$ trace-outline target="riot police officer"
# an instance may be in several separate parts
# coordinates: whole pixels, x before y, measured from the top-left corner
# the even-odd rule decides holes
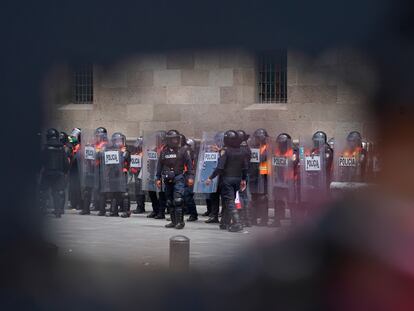
[[[259,225],[266,226],[268,222],[268,210],[267,187],[267,177],[268,173],[267,160],[267,145],[266,141],[268,136],[267,130],[260,128],[255,131],[253,135],[249,140],[249,146],[251,150],[251,158],[249,166],[249,189],[251,193],[252,217],[252,223],[257,225],[257,219],[260,218],[260,222]]]
[[[81,138],[81,128],[74,128],[71,133],[69,137],[70,147],[71,145],[72,151],[71,160],[69,172],[69,198],[72,208],[80,210],[83,206],[81,192],[80,178],[79,173],[79,169],[78,152],[80,148]]]
[[[44,207],[46,198],[49,190],[52,192],[53,203],[54,207],[54,213],[57,218],[62,216],[65,200],[65,175],[68,171],[69,167],[69,161],[62,144],[59,139],[59,132],[53,128],[47,129],[46,138],[47,140],[41,154],[41,169],[40,192],[40,203],[42,210]]]
[[[124,134],[117,132],[111,136],[111,145],[107,146],[103,151],[101,157],[100,170],[101,168],[101,192],[106,194],[111,203],[109,216],[119,216],[119,206],[123,217],[129,217],[129,198],[127,190],[127,172],[129,168],[130,159],[129,154],[125,147],[126,140]]]
[[[240,147],[240,139],[235,131],[229,129],[224,135],[224,147],[220,152],[220,156],[217,167],[208,179],[206,180],[206,184],[210,184],[215,177],[220,175],[220,193],[225,206],[223,213],[223,217],[228,217],[232,224],[228,228],[229,231],[234,232],[241,231],[243,228],[237,211],[235,205],[236,192],[246,187],[246,182],[248,167],[248,165],[245,153]]]
[[[207,209],[209,213],[209,218],[204,223],[220,223],[219,219],[220,209],[220,181],[218,176],[217,190],[215,192],[209,193],[206,199]],[[211,149],[211,151],[219,153],[223,145],[224,136],[224,132],[216,132],[212,140],[212,144],[213,143],[209,149]],[[225,216],[228,214],[223,212],[225,209],[225,201],[221,200],[222,209],[220,214]],[[221,222],[226,223],[227,221],[226,217],[221,217]],[[215,168],[205,177],[209,177],[213,172]],[[222,227],[227,227],[224,224]]]
[[[101,182],[100,174],[101,172],[98,168],[97,172],[97,180],[96,187],[94,188],[92,204],[94,206],[94,210],[98,210],[98,216],[106,216],[106,195],[101,192]],[[99,127],[95,129],[95,144],[96,160],[96,164],[99,168],[101,164],[100,162],[102,158],[102,153],[108,145],[108,133],[106,127]]]
[[[149,133],[149,136],[144,133],[144,137],[143,146],[144,150],[143,159],[146,160],[144,164],[143,172],[142,189],[147,190],[150,199],[153,211],[146,218],[165,219],[166,200],[164,191],[161,188],[157,197],[156,175],[157,165],[160,154],[165,145],[165,141],[166,131],[161,130],[154,133]],[[151,154],[151,157],[148,155]]]
[[[367,150],[364,149],[362,145],[362,138],[361,134],[357,131],[353,131],[348,134],[347,138],[348,148],[348,153],[358,155],[359,172],[357,173],[356,180],[363,181],[365,181],[366,170],[366,166],[368,157],[367,154]]]
[[[270,174],[268,182],[269,194],[268,194],[270,206],[274,206],[274,219],[273,226],[278,227],[281,225],[281,221],[284,217],[286,208],[289,208],[291,215],[297,213],[296,209],[297,205],[297,182],[299,158],[298,149],[293,146],[291,136],[286,133],[281,133],[275,139],[271,138],[268,153],[271,164],[269,168],[270,170]],[[291,216],[292,219],[296,217]]]
[[[325,203],[328,198],[329,194],[330,177],[333,151],[327,143],[326,134],[321,131],[317,131],[310,137],[304,136],[300,138],[300,150],[299,154],[300,160],[300,194],[299,199],[300,203],[297,210],[296,219],[298,220],[318,210],[318,208]],[[337,146],[337,142],[335,140],[335,147]]]
[[[136,204],[137,204],[136,209],[132,212],[135,214],[141,214],[145,212],[145,195],[142,189],[142,179],[141,175],[142,165],[142,153],[143,137],[141,136],[137,138],[137,139],[131,151],[131,157],[130,172],[134,179],[134,185]]]
[[[165,189],[165,193],[168,207],[170,211],[171,221],[172,222],[166,225],[167,228],[172,228],[181,229],[185,227],[184,220],[183,211],[185,184],[186,183],[184,174],[185,166],[187,166],[188,184],[192,187],[194,175],[192,159],[188,149],[181,147],[181,137],[177,131],[168,131],[166,137],[166,145],[161,152],[158,161],[156,179],[157,188],[161,188],[162,182],[163,182]]]
[[[69,137],[66,132],[62,131],[60,133],[59,139],[64,148],[66,154],[69,160],[70,160],[72,153],[72,147],[70,143],[69,142]]]
[[[69,137],[66,132],[62,131],[60,133],[59,139],[62,144],[65,151],[66,156],[69,162],[70,163],[72,159],[72,146],[69,141]],[[66,201],[66,190],[68,190],[69,183],[68,176],[65,176],[65,182],[64,180],[65,186],[65,203]]]
[[[250,227],[251,225],[251,214],[248,196],[247,190],[247,186],[244,190],[240,189],[239,191],[239,195],[242,207],[241,212],[241,218],[242,222],[245,226]],[[247,143],[249,136],[244,130],[237,130],[237,133],[240,139],[240,148],[244,151],[246,158],[247,163],[250,163],[251,157],[251,150]]]
[[[339,136],[335,138],[334,163],[334,182],[341,182],[354,183],[365,182],[366,174],[368,156],[367,152],[363,147],[361,134],[356,131],[352,131],[344,138]]]
[[[198,215],[194,197],[193,185],[189,186],[188,179],[192,177],[188,175],[188,169],[186,166],[185,171],[185,177],[186,181],[185,186],[184,197],[183,197],[186,210],[189,215],[188,221],[192,222],[198,220]],[[181,136],[182,143],[183,148],[187,149],[191,157],[191,160],[193,164],[194,170],[195,170],[196,157],[195,142],[193,139],[187,139],[182,133]]]
[[[314,145],[315,150],[324,150],[325,163],[326,175],[326,179],[328,190],[331,180],[332,173],[333,155],[333,150],[328,142],[326,133],[322,131],[318,131],[313,134],[312,138]]]

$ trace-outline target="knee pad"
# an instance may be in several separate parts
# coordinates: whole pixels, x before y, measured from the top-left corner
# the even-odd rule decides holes
[[[174,199],[174,205],[177,207],[182,206],[184,202],[183,198],[179,197],[175,198]]]
[[[166,202],[167,207],[171,208],[175,206],[174,205],[173,203],[169,198]]]

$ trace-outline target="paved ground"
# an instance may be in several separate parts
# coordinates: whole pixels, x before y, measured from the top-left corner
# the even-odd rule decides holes
[[[56,219],[51,216],[47,218],[47,227],[50,240],[59,246],[61,256],[84,259],[99,262],[120,262],[128,264],[141,265],[155,268],[168,265],[169,249],[169,237],[176,235],[186,235],[190,240],[190,264],[193,269],[201,270],[230,264],[238,259],[243,250],[249,246],[274,236],[278,229],[273,228],[253,227],[238,233],[232,233],[220,230],[217,224],[205,224],[206,217],[200,217],[197,222],[187,223],[183,230],[170,229],[164,228],[166,221],[146,218],[146,214],[140,215],[133,215],[127,219],[116,217],[99,217],[95,215],[85,216],[78,215],[78,211],[67,210],[61,219]],[[201,215],[206,209],[202,205],[198,210]]]

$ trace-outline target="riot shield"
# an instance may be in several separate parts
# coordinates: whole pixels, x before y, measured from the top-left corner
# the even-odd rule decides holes
[[[334,162],[334,182],[363,182],[363,178],[365,169],[365,164],[367,160],[365,152],[362,147],[355,147],[351,145],[345,138],[340,138],[335,141]]]
[[[315,146],[313,140],[310,138],[301,137],[299,145],[300,173],[300,198],[301,202],[317,204],[316,203],[324,201],[327,198],[328,194],[327,175],[326,152],[327,145]]]
[[[99,175],[97,161],[97,155],[96,151],[94,130],[90,129],[83,129],[82,132],[82,138],[78,154],[79,165],[78,165],[81,187],[81,189],[90,188],[96,188],[98,185],[98,177]]]
[[[277,206],[284,205],[285,207],[292,203],[296,202],[295,187],[295,173],[294,168],[297,160],[296,155],[293,150],[292,142],[290,139],[285,143],[282,144],[277,141],[277,138],[269,137],[268,140],[267,157],[269,170],[268,171],[268,197],[270,202],[270,206]]]
[[[251,151],[251,160],[250,158],[248,177],[249,175],[249,189],[252,194],[265,194],[267,190],[267,186],[266,183],[268,171],[267,150],[267,144],[258,142],[254,137],[250,137],[247,142]]]
[[[194,193],[214,193],[217,191],[218,183],[218,177],[214,178],[211,184],[207,186],[205,182],[207,179],[213,172],[217,166],[219,157],[219,148],[223,146],[224,133],[220,132],[203,132],[202,140],[201,141],[197,164],[196,165],[196,175],[194,185]]]
[[[139,190],[141,190],[142,172],[142,153],[143,155],[142,149],[142,145],[137,145],[137,143],[136,142],[133,146],[127,147],[130,152],[130,157],[131,159],[130,164],[130,168],[128,172],[128,184],[129,194],[132,195],[137,195],[136,190],[136,183],[139,183]]]
[[[127,188],[127,177],[123,170],[125,159],[122,150],[114,146],[106,146],[101,153],[100,166],[101,188],[101,192],[126,192]]]
[[[158,132],[145,132],[143,136],[143,143],[142,166],[142,190],[149,191],[159,191],[156,185],[156,175],[158,159],[160,153],[163,146],[162,142],[159,137]]]

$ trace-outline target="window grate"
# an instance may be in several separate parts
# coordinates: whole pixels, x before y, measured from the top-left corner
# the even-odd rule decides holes
[[[265,104],[270,103],[287,103],[287,54],[286,50],[279,50],[277,51],[272,51],[259,53],[258,57],[257,66],[258,66],[257,71],[258,72],[257,79],[258,101]]]
[[[73,85],[72,90],[73,94],[72,97],[75,104],[93,104],[93,64],[85,64],[83,65],[79,65],[74,68],[73,75]]]

